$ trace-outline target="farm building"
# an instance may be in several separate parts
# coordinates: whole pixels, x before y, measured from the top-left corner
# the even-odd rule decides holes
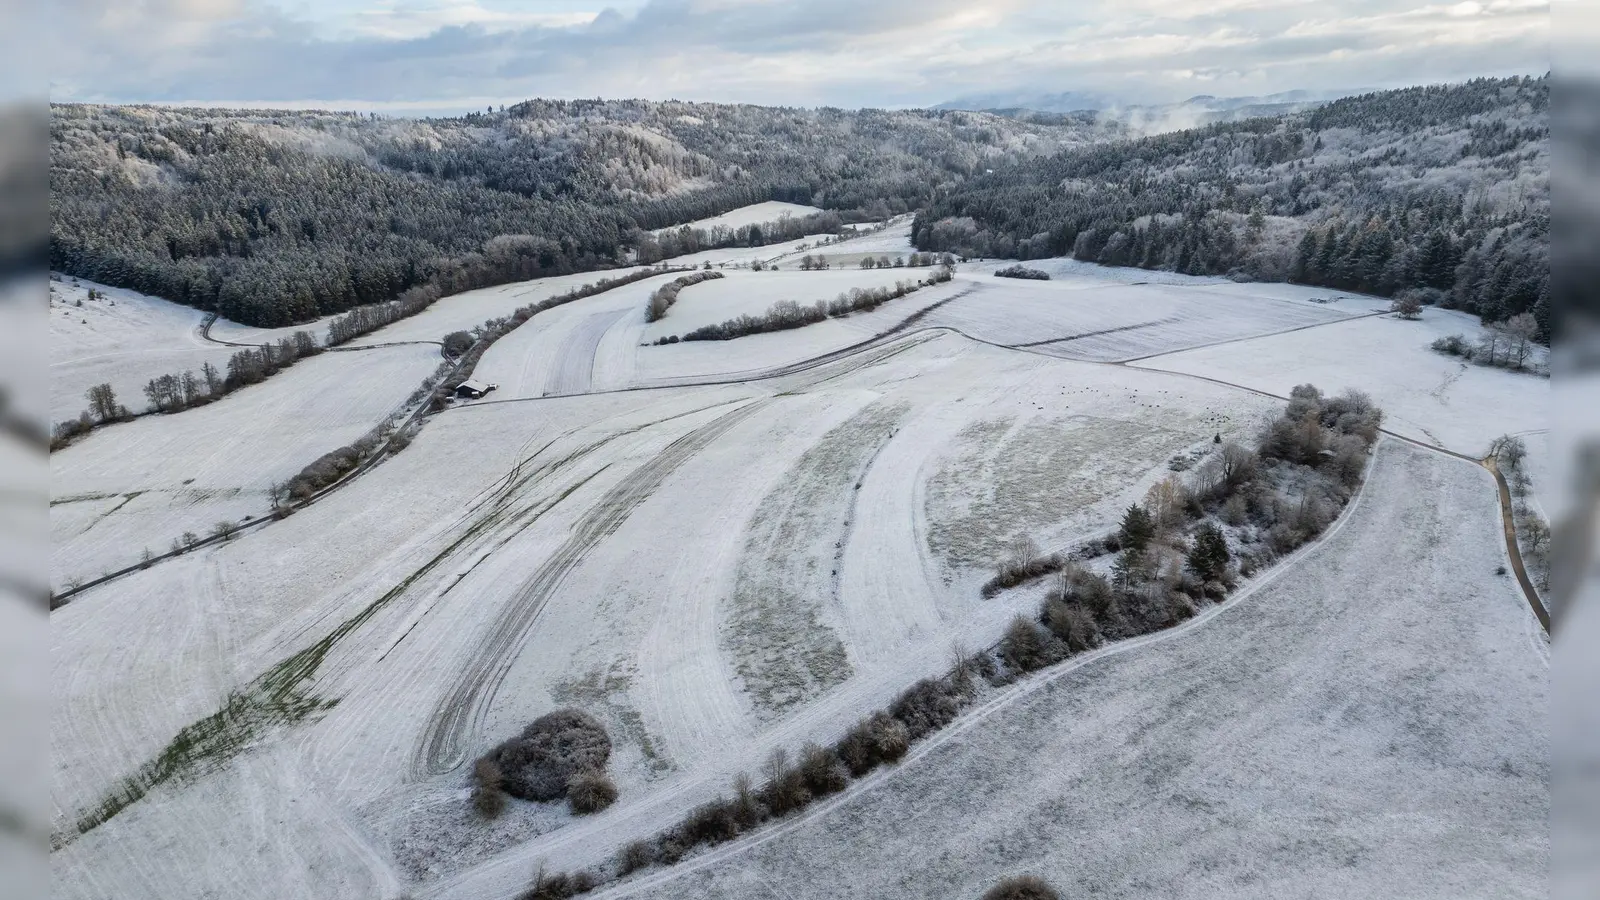
[[[490,384],[475,380],[468,380],[461,383],[456,390],[456,397],[472,399],[478,399],[497,388],[498,384]]]

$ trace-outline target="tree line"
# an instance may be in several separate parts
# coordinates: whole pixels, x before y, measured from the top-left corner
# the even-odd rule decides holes
[[[1032,259],[1061,255],[1103,264],[1316,285],[1388,296],[1410,289],[1426,289],[1425,301],[1472,312],[1491,323],[1528,312],[1539,324],[1538,339],[1549,341],[1549,78],[1477,79],[1468,83],[1382,92],[1338,100],[1310,112],[1228,123],[1134,140],[1098,143],[1011,165],[943,192],[917,216],[912,237],[917,247],[975,256]]]
[[[176,109],[57,104],[51,108],[51,266],[59,271],[201,308],[253,326],[280,327],[391,300],[420,285],[434,285],[442,296],[486,285],[621,266],[641,249],[645,258],[685,246],[681,232],[652,236],[651,231],[767,200],[807,203],[859,221],[905,212],[973,171],[1084,141],[1099,131],[1092,124],[1032,124],[979,113],[815,110],[633,101],[531,101],[498,113],[407,122],[351,113]],[[708,241],[755,241],[755,231],[735,232]]]
[[[892,287],[854,288],[829,301],[819,300],[807,306],[791,299],[775,302],[765,313],[758,315],[745,314],[723,322],[694,329],[680,336],[674,335],[658,339],[655,344],[664,345],[690,341],[723,341],[751,335],[793,329],[858,312],[870,311],[887,302],[907,295],[924,287],[947,282],[953,278],[953,269],[943,266],[924,279],[916,281],[902,280]]]

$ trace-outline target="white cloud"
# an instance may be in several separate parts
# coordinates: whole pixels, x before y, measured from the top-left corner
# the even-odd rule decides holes
[[[913,105],[999,90],[1098,91],[1136,102],[1182,98],[1204,81],[1206,93],[1267,93],[1295,88],[1332,89],[1449,80],[1476,75],[1547,70],[1549,0],[1469,0],[1456,4],[1407,0],[1099,0],[1071,4],[1054,0],[808,0],[635,0],[620,11],[585,2],[514,3],[509,0],[389,0],[290,13],[257,0],[62,0],[68,10],[51,50],[57,61],[53,92],[57,98],[122,101],[262,101],[421,108],[474,107],[488,98],[631,96],[796,104]]]
[[[394,40],[414,39],[424,37],[444,27],[477,26],[487,31],[507,31],[530,27],[562,28],[588,24],[596,18],[598,11],[549,11],[487,8],[475,0],[442,0],[442,2],[381,2],[352,12],[335,20],[346,36],[372,37]]]

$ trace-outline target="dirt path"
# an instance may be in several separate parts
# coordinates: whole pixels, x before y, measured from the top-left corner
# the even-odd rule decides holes
[[[1526,571],[1514,522],[1513,503],[1508,483],[1498,467],[1494,457],[1490,456],[1481,461],[1481,465],[1492,473],[1497,483],[1503,529],[1507,552],[1513,572],[1534,613],[1547,633],[1551,631],[1551,621],[1549,613]]]

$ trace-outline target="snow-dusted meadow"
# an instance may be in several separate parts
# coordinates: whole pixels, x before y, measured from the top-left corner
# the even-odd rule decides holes
[[[51,491],[52,584],[57,588],[139,562],[142,552],[163,553],[186,531],[205,537],[219,521],[258,516],[270,511],[269,487],[286,481],[313,460],[360,437],[400,407],[440,360],[436,346],[411,345],[346,353],[326,353],[303,361],[260,384],[246,387],[213,404],[171,415],[154,415],[101,429],[50,455]]]
[[[978,588],[1014,537],[1057,548],[1103,532],[1183,454],[1231,437],[1247,440],[1294,383],[1372,391],[1400,434],[1466,452],[1542,411],[1548,381],[1483,369],[1454,379],[1442,399],[1410,389],[1456,363],[1427,349],[1439,310],[1412,324],[1377,315],[1380,301],[1297,288],[1107,270],[1048,260],[1053,282],[998,280],[987,262],[868,313],[731,341],[649,345],[656,337],[772,305],[927,275],[922,269],[798,271],[787,257],[778,273],[743,270],[686,289],[661,323],[644,323],[645,300],[671,273],[543,312],[496,343],[476,368],[498,391],[435,415],[406,450],[290,518],[83,593],[53,614],[52,796],[57,808],[56,890],[61,897],[515,897],[538,867],[603,866],[623,842],[657,833],[779,748],[831,738],[919,678],[948,668],[953,646],[984,647],[1038,600],[1038,587],[981,600]],[[631,883],[642,896],[796,896],[976,896],[1001,873],[1039,871],[1072,895],[1349,893],[1534,895],[1544,888],[1546,646],[1513,582],[1492,573],[1504,559],[1492,482],[1470,462],[1386,438],[1370,482],[1336,531],[1200,621],[1003,690],[893,768],[802,818]],[[422,344],[322,355],[205,408],[108,428],[53,456],[56,576],[87,575],[222,517],[261,512],[265,487],[378,423],[438,362],[437,347]],[[495,824],[475,820],[467,800],[470,760],[540,714],[576,704],[607,724],[620,801],[593,817],[519,801]],[[275,721],[78,836],[71,825],[180,732],[288,670],[296,692],[334,704],[300,722]],[[471,292],[366,337],[363,344],[432,339],[601,276],[589,274]]]
[[[50,362],[50,412],[53,422],[74,418],[88,407],[86,391],[95,384],[110,383],[119,403],[139,413],[149,405],[142,389],[154,377],[191,370],[197,373],[206,361],[222,369],[233,349],[203,340],[198,333],[206,314],[195,309],[135,292],[68,278],[52,280],[49,284]],[[88,299],[91,288],[106,295],[104,299]]]
[[[1489,476],[1471,465],[1390,440],[1379,448],[1371,481],[1339,530],[1303,557],[1204,621],[1156,636],[1144,646],[1098,653],[1008,689],[940,734],[907,761],[762,840],[736,843],[604,896],[733,898],[759,895],[763,887],[787,898],[977,896],[1001,877],[1023,871],[1043,876],[1067,896],[1134,897],[1302,896],[1537,897],[1547,896],[1549,647],[1512,580],[1492,573],[1504,556]]]
[[[669,231],[684,227],[709,231],[716,228],[736,229],[750,225],[774,222],[784,217],[798,218],[822,212],[818,207],[779,201],[766,201],[744,207],[716,216],[691,222],[684,226],[672,226],[658,231]]]

